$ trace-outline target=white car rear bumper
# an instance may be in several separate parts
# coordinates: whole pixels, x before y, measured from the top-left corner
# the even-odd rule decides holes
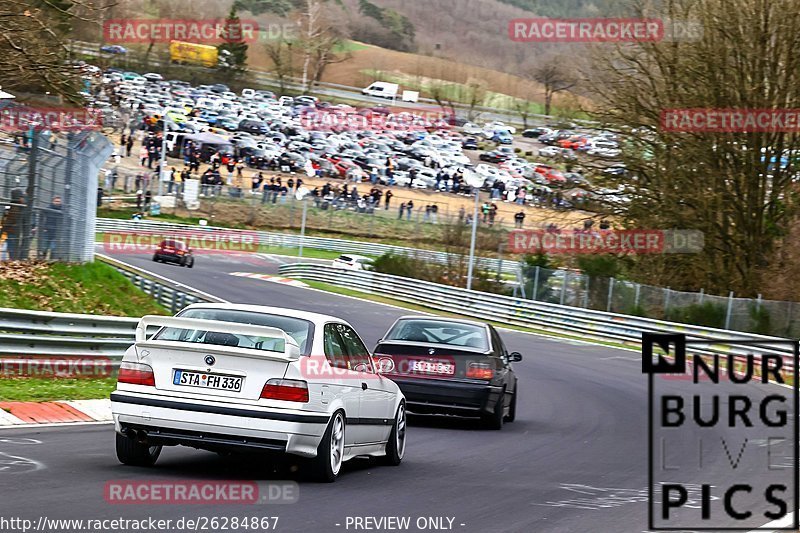
[[[292,454],[309,457],[316,456],[317,448],[327,426],[329,415],[324,413],[241,405],[236,403],[203,401],[137,393],[125,391],[111,393],[112,409],[116,432],[144,431],[150,437],[164,444],[186,444],[204,448],[211,446],[220,448],[281,451]]]

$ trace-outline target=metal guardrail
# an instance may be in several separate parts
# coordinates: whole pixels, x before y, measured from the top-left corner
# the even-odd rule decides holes
[[[139,318],[117,317],[97,315],[47,312],[4,308],[0,308],[0,357],[6,362],[15,357],[36,358],[79,356],[116,359],[114,366],[118,365],[119,359],[133,342]],[[171,310],[173,314],[189,304],[206,301],[225,302],[220,299],[160,276],[146,272],[111,258],[98,256],[100,260],[114,267],[146,293],[154,296],[161,305]],[[98,365],[106,365],[105,361],[98,360]]]
[[[131,233],[142,234],[147,232],[164,233],[165,237],[198,237],[204,232],[216,232],[231,235],[245,235],[256,240],[255,244],[279,247],[298,248],[302,238],[303,248],[308,248],[374,256],[379,256],[388,253],[415,257],[440,264],[447,264],[449,260],[457,260],[459,256],[443,252],[369,242],[305,236],[276,232],[241,230],[210,226],[201,226],[142,220],[140,221],[98,218],[96,222],[96,231],[100,233]],[[499,268],[503,273],[517,274],[519,262],[492,258],[479,257],[475,259],[477,267],[495,273]],[[124,251],[125,244],[121,242],[119,251]],[[109,244],[109,251],[113,251],[113,245]]]
[[[730,355],[742,357],[755,352],[782,356],[789,367],[794,357],[784,339],[717,329],[546,303],[475,291],[419,280],[366,271],[349,271],[313,264],[296,263],[280,266],[280,273],[284,276],[324,282],[371,294],[379,295],[425,306],[429,308],[484,320],[529,328],[553,334],[597,341],[640,346],[642,332],[686,334],[688,340],[702,340],[721,341],[702,348],[691,347],[697,353]],[[745,340],[756,343],[747,347],[725,344],[726,340]]]

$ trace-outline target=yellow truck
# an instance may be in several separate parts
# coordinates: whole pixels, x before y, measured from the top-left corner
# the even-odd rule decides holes
[[[211,68],[217,67],[219,63],[219,58],[218,49],[214,46],[178,41],[170,41],[170,58],[171,62],[181,64],[198,65]]]

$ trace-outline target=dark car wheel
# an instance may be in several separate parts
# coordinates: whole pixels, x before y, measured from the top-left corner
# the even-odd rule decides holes
[[[504,389],[497,401],[491,414],[485,415],[482,416],[482,420],[487,429],[494,430],[498,430],[502,429],[504,420],[504,403],[505,391]]]
[[[518,391],[518,385],[514,391],[509,409],[509,412],[505,419],[506,422],[514,422],[516,415],[516,410]]]
[[[124,464],[132,466],[153,466],[156,462],[162,450],[162,446],[149,446],[146,444],[142,444],[131,438],[117,433],[116,436],[116,454],[119,461]]]
[[[194,257],[190,258],[187,266],[189,267],[187,268],[193,268],[194,264],[194,259],[192,258]]]
[[[405,404],[401,403],[398,409],[392,430],[386,448],[386,455],[382,458],[382,462],[387,465],[394,466],[398,466],[401,462],[404,455],[406,440],[406,431],[407,425]]]
[[[154,255],[153,257],[153,261],[155,262],[159,262],[160,261],[158,255]]]

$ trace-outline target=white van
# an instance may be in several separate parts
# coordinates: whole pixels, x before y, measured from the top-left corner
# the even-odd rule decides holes
[[[399,88],[398,84],[383,82],[373,82],[372,84],[362,90],[362,94],[372,96],[382,97],[390,99],[396,99]]]
[[[245,99],[253,99],[255,96],[255,90],[247,88],[241,90],[241,97]]]

